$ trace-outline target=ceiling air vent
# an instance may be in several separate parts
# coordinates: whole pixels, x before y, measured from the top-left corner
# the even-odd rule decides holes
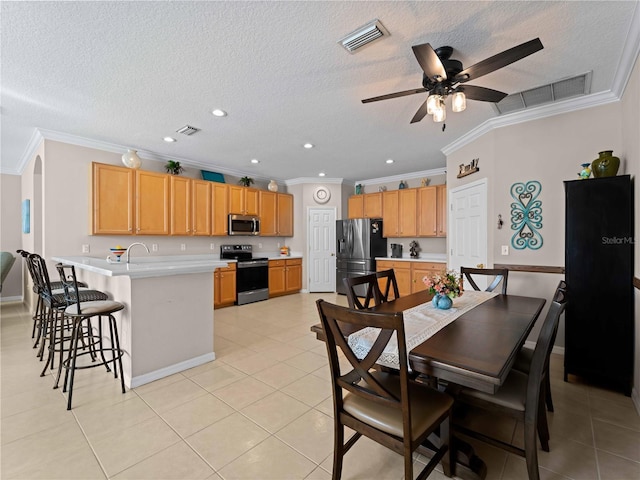
[[[384,36],[389,35],[389,32],[384,27],[378,19],[376,19],[350,33],[338,42],[348,51],[352,53],[356,50]]]
[[[509,95],[499,102],[494,104],[499,114],[505,114],[520,110],[558,101],[590,93],[590,87],[592,71],[588,73],[565,79],[549,84],[541,86],[528,90]]]
[[[197,132],[201,130],[200,129],[187,125],[186,125],[175,132],[183,134],[186,135],[192,135]]]

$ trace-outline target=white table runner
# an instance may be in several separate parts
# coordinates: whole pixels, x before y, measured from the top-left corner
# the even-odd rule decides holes
[[[497,292],[472,291],[465,291],[463,295],[454,299],[453,307],[447,310],[436,309],[430,301],[407,310],[403,311],[404,319],[407,353],[412,349],[432,336],[440,330],[466,312],[497,295]],[[371,327],[367,327],[350,335],[347,342],[358,358],[363,359],[371,348],[379,333],[380,329]],[[394,333],[377,362],[377,363],[391,368],[399,368],[397,337]]]

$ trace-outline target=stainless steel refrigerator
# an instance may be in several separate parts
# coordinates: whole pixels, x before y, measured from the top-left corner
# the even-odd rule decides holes
[[[382,219],[359,218],[359,219],[340,220],[336,221],[337,254],[336,291],[341,294],[346,294],[346,288],[343,282],[344,278],[360,276],[376,272],[375,257],[387,257],[387,239],[382,237]]]

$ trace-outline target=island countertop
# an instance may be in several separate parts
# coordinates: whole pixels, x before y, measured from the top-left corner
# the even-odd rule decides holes
[[[120,262],[109,262],[104,258],[77,256],[64,257],[60,256],[52,257],[53,261],[73,265],[77,268],[108,276],[128,276],[132,278],[142,278],[199,273],[213,272],[217,268],[227,266],[229,262],[225,260],[220,260],[218,256],[208,255],[185,255],[163,256],[141,256],[137,251],[138,255],[132,256],[129,265],[123,255]]]

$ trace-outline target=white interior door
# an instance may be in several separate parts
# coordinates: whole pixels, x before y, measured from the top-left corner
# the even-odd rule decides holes
[[[487,180],[483,179],[454,189],[449,192],[449,268],[459,272],[461,266],[474,267],[480,264],[487,266],[488,253],[487,248]],[[486,287],[477,283],[482,288]]]
[[[336,218],[336,208],[320,208],[310,207],[308,216],[309,220],[308,235],[309,242],[308,268],[309,274],[309,292],[335,292],[336,286],[336,234],[335,230]]]

